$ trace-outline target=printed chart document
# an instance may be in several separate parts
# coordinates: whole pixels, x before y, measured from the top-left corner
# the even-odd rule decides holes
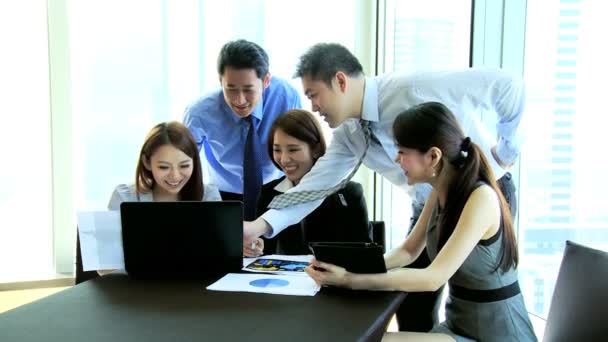
[[[91,211],[89,212],[78,212],[77,217],[81,252],[84,271],[107,269],[124,269],[124,258],[122,242],[120,211]]]
[[[312,255],[269,255],[256,258],[247,258],[248,260],[244,264],[243,271],[262,273],[280,274],[289,275],[300,275],[307,276],[303,269],[310,264],[313,257]]]
[[[291,275],[257,274],[240,274],[230,273],[206,288],[209,290],[218,291],[243,292],[249,292],[275,294],[283,295],[314,296],[320,290],[320,286],[318,285],[309,276]]]

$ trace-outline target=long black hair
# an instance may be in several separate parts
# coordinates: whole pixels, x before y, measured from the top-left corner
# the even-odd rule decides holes
[[[413,149],[425,154],[431,147],[437,147],[442,151],[443,159],[454,166],[455,174],[448,187],[445,207],[440,215],[438,224],[439,234],[439,250],[443,247],[453,232],[466,202],[478,183],[482,182],[490,186],[497,194],[500,202],[502,238],[502,250],[497,262],[496,270],[501,267],[505,271],[512,267],[517,267],[518,261],[518,254],[512,220],[508,205],[498,186],[493,173],[487,160],[479,146],[466,137],[455,116],[446,106],[437,102],[427,102],[413,107],[398,115],[393,124],[393,133],[397,144],[401,147]]]

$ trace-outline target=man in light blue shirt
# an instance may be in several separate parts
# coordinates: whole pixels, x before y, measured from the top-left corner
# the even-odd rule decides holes
[[[525,94],[522,80],[502,70],[490,69],[469,69],[457,71],[425,72],[410,74],[392,73],[375,77],[366,77],[358,60],[345,48],[337,44],[316,44],[301,57],[295,76],[301,77],[306,96],[311,100],[313,109],[326,119],[331,127],[336,127],[333,140],[326,153],[296,187],[289,190],[286,194],[332,188],[349,174],[364,154],[363,164],[380,174],[392,183],[407,189],[406,177],[398,164],[394,162],[397,152],[391,132],[393,121],[398,114],[415,105],[430,101],[442,102],[454,113],[466,134],[481,147],[489,161],[496,177],[507,181],[511,193],[504,196],[512,200],[514,188],[507,170],[515,161],[519,153],[521,140],[519,128],[523,113]],[[285,227],[298,222],[319,205],[322,198],[280,209],[270,209],[254,222],[245,222],[244,237],[248,242],[261,235],[274,236]],[[497,140],[481,122],[481,116],[495,118]],[[429,192],[425,187],[415,188],[414,207],[423,203]],[[373,137],[366,152],[366,136],[360,120],[368,122]],[[414,315],[424,315],[425,308],[415,306],[407,311]],[[426,329],[400,326],[402,330]],[[428,305],[432,306],[437,300],[436,294]],[[408,294],[408,299],[415,296]]]
[[[218,72],[222,88],[204,96],[189,106],[185,111],[184,123],[191,131],[199,148],[204,154],[210,174],[210,182],[217,186],[224,200],[243,200],[245,207],[245,220],[255,219],[256,200],[262,185],[280,177],[281,173],[274,165],[265,152],[268,131],[276,117],[291,109],[301,108],[300,95],[288,82],[270,75],[268,55],[258,44],[244,40],[237,40],[224,44],[218,58]]]

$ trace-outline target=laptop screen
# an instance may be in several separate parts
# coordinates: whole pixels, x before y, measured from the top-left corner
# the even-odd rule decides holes
[[[133,276],[161,278],[168,277],[191,277],[196,278],[238,271],[242,268],[242,236],[243,230],[242,203],[237,201],[208,202],[192,201],[181,201],[177,202],[125,202],[120,205],[123,243],[126,272]]]

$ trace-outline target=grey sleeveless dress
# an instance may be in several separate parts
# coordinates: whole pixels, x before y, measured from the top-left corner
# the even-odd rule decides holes
[[[446,320],[433,328],[431,332],[448,334],[458,341],[537,341],[521,294],[517,282],[518,278],[516,269],[512,268],[505,272],[500,269],[494,272],[502,243],[502,226],[497,233],[489,239],[480,241],[458,270],[449,280],[450,292],[446,304]],[[433,210],[427,228],[427,250],[430,260],[434,260],[438,253],[438,243],[439,231],[436,226],[440,212],[437,205]]]

